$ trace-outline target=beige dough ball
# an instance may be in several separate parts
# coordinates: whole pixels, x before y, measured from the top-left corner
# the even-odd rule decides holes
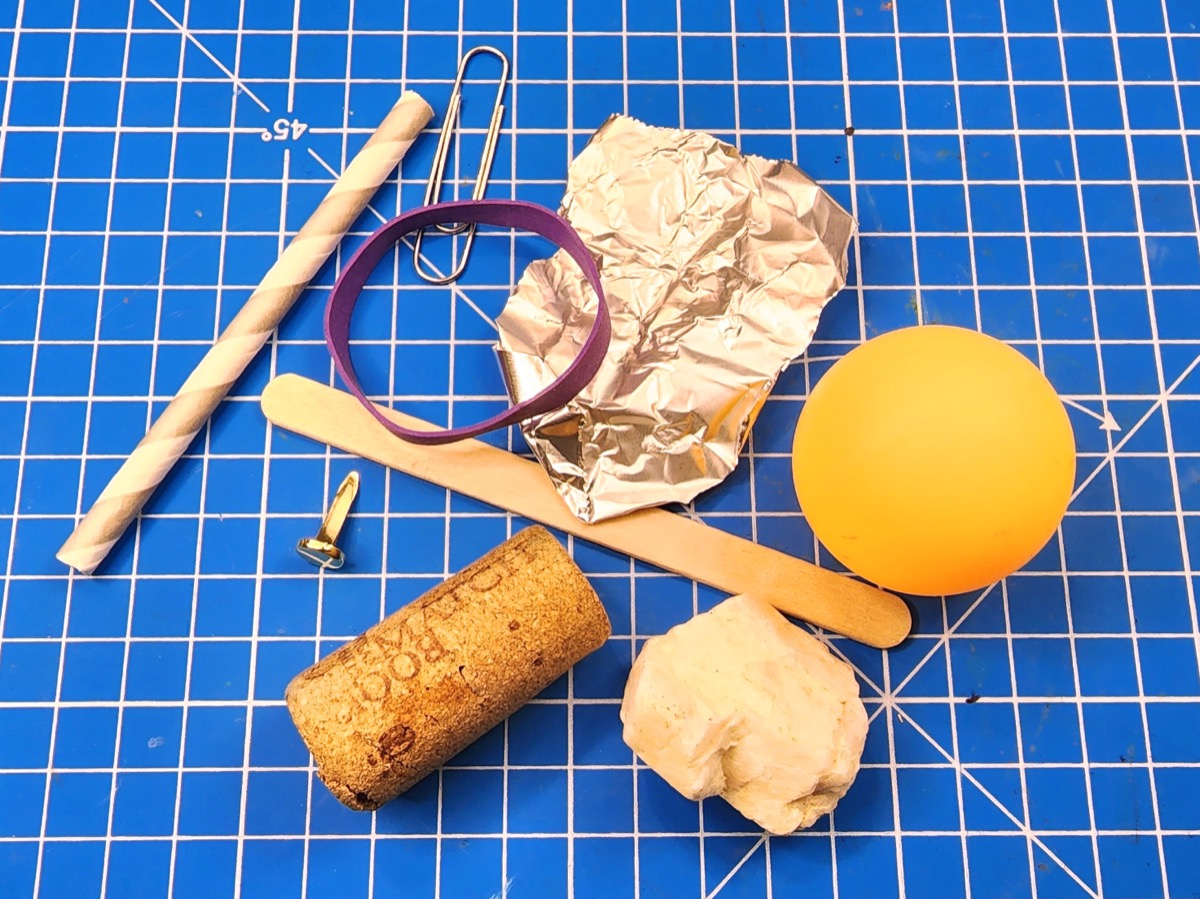
[[[852,670],[815,639],[761,600],[742,594],[648,641],[631,670],[621,710],[624,740],[639,757],[682,794],[693,800],[720,795],[742,814],[773,834],[785,834],[807,827],[832,810],[856,778],[867,732],[867,717]]]

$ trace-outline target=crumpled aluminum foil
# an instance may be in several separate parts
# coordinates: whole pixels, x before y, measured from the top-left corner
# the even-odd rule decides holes
[[[569,166],[567,191],[559,211],[583,237],[598,263],[612,317],[613,337],[604,365],[592,383],[567,407],[522,423],[523,434],[575,516],[593,523],[643,507],[689,501],[733,472],[753,422],[782,370],[809,345],[823,307],[845,284],[848,246],[856,225],[848,213],[792,163],[750,156],[704,132],[652,127],[624,115],[613,115]],[[575,264],[562,251],[528,266],[499,319],[499,357],[511,397],[518,402],[548,386],[576,356],[592,323],[596,299]]]

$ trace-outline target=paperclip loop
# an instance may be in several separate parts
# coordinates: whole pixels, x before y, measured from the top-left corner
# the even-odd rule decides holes
[[[488,183],[506,107],[502,103],[509,75],[509,60],[503,52],[491,46],[476,46],[462,57],[440,134],[424,196],[424,205],[428,206],[437,202],[442,189],[452,136],[458,125],[462,103],[462,83],[470,62],[475,56],[483,54],[495,56],[502,64],[492,114],[472,194],[474,200],[482,199]],[[450,283],[458,279],[465,269],[475,236],[476,224],[459,223],[455,224],[439,224],[434,227],[443,234],[454,235],[466,232],[466,237],[458,264],[448,275],[439,275],[424,268],[421,251],[425,228],[416,232],[413,247],[413,265],[419,276],[428,283],[440,285]]]

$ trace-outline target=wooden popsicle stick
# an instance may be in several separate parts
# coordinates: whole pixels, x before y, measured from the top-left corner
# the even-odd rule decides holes
[[[279,427],[455,491],[732,594],[749,593],[765,599],[782,612],[880,649],[895,646],[911,632],[911,612],[899,596],[662,509],[643,510],[595,524],[583,523],[568,510],[539,464],[474,439],[435,447],[408,443],[385,431],[352,395],[292,373],[276,377],[263,392],[262,409],[268,420]],[[385,408],[385,414],[407,428],[432,430],[434,425]]]

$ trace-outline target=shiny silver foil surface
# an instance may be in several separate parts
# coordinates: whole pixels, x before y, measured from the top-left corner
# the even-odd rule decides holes
[[[690,500],[731,473],[753,423],[781,371],[808,347],[823,307],[845,284],[848,246],[856,225],[850,215],[793,163],[755,158],[703,132],[649,126],[618,114],[604,124],[569,167],[567,190],[560,211],[584,239],[598,263],[612,317],[613,337],[604,365],[592,383],[566,408],[522,423],[524,435],[574,515],[589,523],[641,508]],[[550,384],[576,356],[594,317],[596,299],[575,264],[563,251],[528,266],[498,320],[500,360],[512,399],[521,401]]]

